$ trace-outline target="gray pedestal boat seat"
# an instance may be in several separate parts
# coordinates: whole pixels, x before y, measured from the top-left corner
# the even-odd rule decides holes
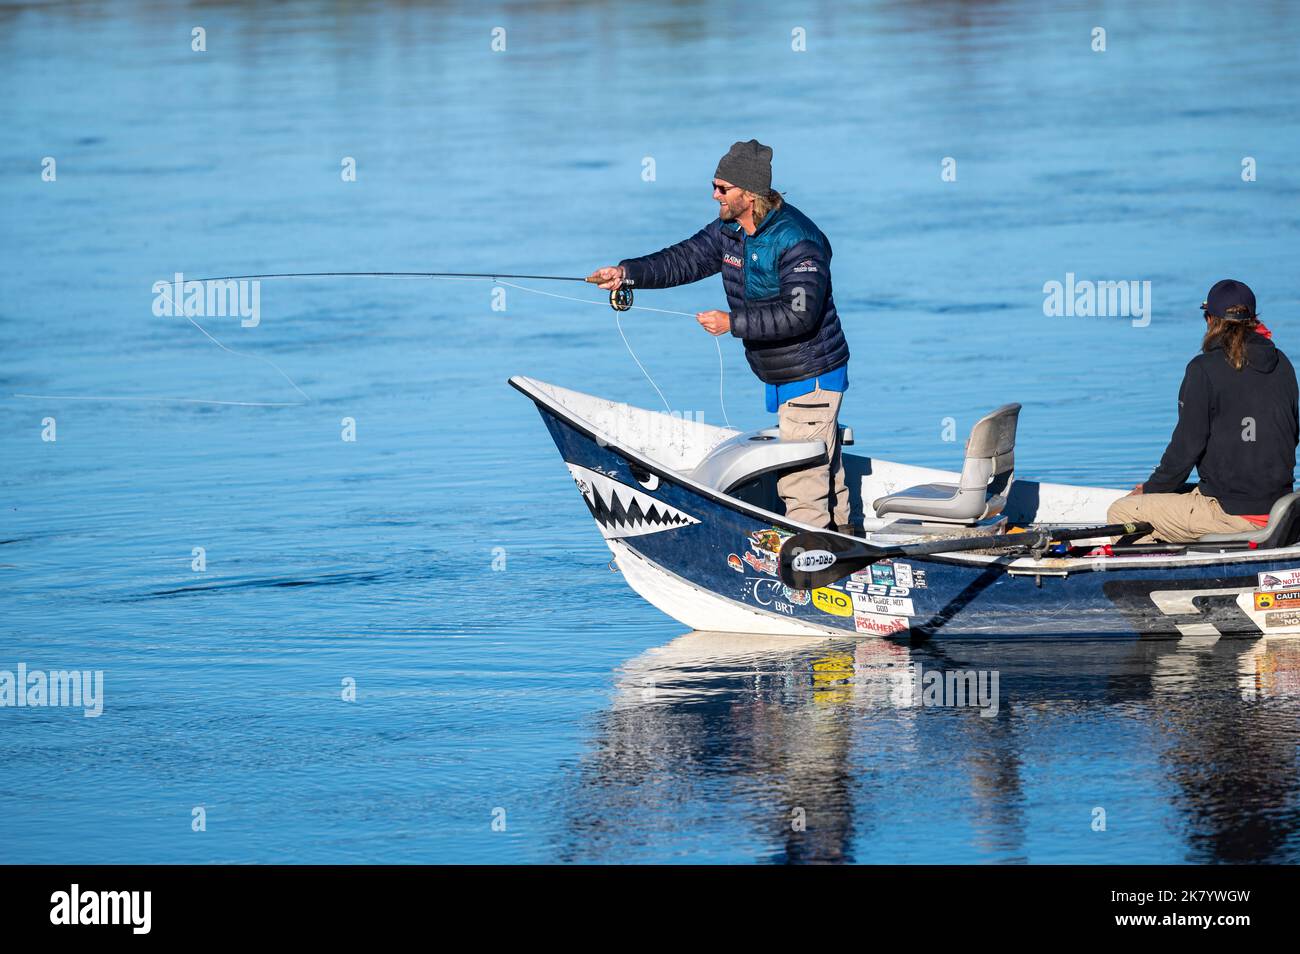
[[[778,428],[774,427],[738,435],[723,442],[713,449],[696,468],[688,473],[692,479],[727,494],[739,487],[767,473],[789,470],[819,462],[827,457],[824,441],[797,442],[781,441]],[[846,446],[854,443],[851,428],[840,428],[841,445]]]
[[[1291,493],[1278,499],[1270,510],[1267,526],[1253,530],[1234,533],[1212,533],[1201,536],[1198,543],[1254,542],[1262,548],[1286,547],[1300,540],[1300,493]]]
[[[933,483],[914,486],[877,499],[873,504],[876,515],[943,523],[973,524],[1002,512],[1013,479],[1014,467],[1014,447],[1020,404],[1008,404],[997,409],[976,422],[967,441],[963,469],[958,483]]]

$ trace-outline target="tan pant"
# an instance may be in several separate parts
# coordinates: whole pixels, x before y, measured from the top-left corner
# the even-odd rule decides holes
[[[849,522],[850,504],[839,442],[838,414],[843,393],[818,388],[811,392],[782,403],[779,408],[779,433],[782,441],[824,441],[828,450],[828,459],[802,470],[785,474],[777,482],[778,493],[785,504],[786,514],[791,520],[825,528],[834,516],[833,525],[844,525]]]
[[[1198,487],[1187,493],[1142,494],[1123,497],[1112,504],[1107,511],[1107,523],[1148,522],[1153,526],[1153,532],[1135,541],[1141,543],[1152,542],[1179,543],[1192,542],[1207,533],[1233,533],[1258,529],[1256,525],[1242,517],[1225,513],[1216,499],[1201,495]]]

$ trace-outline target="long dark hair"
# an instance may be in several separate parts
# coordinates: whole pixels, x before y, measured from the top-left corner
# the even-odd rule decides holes
[[[1258,315],[1251,315],[1245,305],[1235,305],[1228,309],[1224,316],[1207,315],[1208,325],[1202,344],[1202,352],[1208,352],[1217,347],[1222,349],[1230,365],[1238,371],[1243,370],[1247,362],[1246,347],[1251,335],[1255,334],[1259,324]]]

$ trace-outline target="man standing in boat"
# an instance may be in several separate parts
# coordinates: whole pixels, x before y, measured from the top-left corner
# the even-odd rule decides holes
[[[753,140],[735,143],[718,164],[712,185],[720,217],[686,240],[656,253],[599,269],[589,278],[608,290],[625,283],[635,288],[663,288],[695,282],[721,272],[730,311],[708,310],[695,315],[701,326],[714,336],[729,332],[743,341],[750,367],[766,386],[767,411],[778,413],[780,438],[786,441],[824,441],[829,453],[819,464],[781,476],[777,486],[790,520],[820,528],[848,530],[850,506],[839,440],[838,414],[847,379],[849,351],[833,301],[830,270],[831,244],[814,223],[771,189],[771,148]]]

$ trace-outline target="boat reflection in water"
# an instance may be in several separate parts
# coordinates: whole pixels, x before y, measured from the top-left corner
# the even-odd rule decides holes
[[[1300,643],[1294,640],[1089,642],[989,642],[939,648],[874,639],[861,641],[690,632],[623,665],[612,704],[600,717],[588,751],[566,789],[570,837],[560,852],[570,861],[661,860],[666,845],[684,862],[739,861],[907,863],[984,862],[1300,862],[1300,806],[1296,750],[1300,735]]]

